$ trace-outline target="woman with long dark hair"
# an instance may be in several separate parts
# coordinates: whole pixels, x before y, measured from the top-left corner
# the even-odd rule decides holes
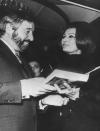
[[[72,23],[65,31],[63,35],[63,37],[61,41],[61,50],[62,50],[59,55],[58,67],[64,69],[70,70],[73,71],[81,72],[85,73],[93,69],[97,66],[99,65],[99,58],[97,62],[96,51],[96,41],[95,32],[92,26],[89,24],[85,22],[74,22],[76,23]],[[60,128],[61,131],[99,131],[100,129],[99,123],[100,119],[100,111],[99,113],[100,105],[100,80],[100,74],[99,72],[95,75],[92,74],[89,79],[88,82],[81,85],[77,85],[80,89],[78,93],[79,93],[79,98],[75,99],[73,102],[72,98],[67,105],[61,109],[62,114],[59,125],[61,125]]]

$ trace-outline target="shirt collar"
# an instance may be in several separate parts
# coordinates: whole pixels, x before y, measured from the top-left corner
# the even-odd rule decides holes
[[[12,52],[15,56],[16,53],[15,49],[10,46],[4,39],[0,38],[5,44]]]

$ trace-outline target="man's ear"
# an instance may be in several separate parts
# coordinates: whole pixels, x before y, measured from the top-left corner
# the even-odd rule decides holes
[[[6,32],[7,34],[11,34],[11,36],[14,31],[12,26],[11,23],[7,23],[6,26]]]

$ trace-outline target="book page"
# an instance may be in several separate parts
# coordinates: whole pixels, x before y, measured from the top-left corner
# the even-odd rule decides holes
[[[100,66],[95,67],[93,70],[92,70],[84,74],[89,74],[100,69]]]
[[[63,79],[68,79],[68,80],[73,82],[78,81],[87,82],[89,78],[89,74],[85,74],[74,72],[64,70],[56,69],[46,78],[46,81],[47,83],[55,77],[57,77]]]

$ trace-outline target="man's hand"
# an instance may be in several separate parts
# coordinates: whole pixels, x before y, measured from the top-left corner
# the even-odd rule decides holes
[[[43,105],[47,105],[60,106],[67,105],[68,101],[69,103],[69,98],[60,96],[61,95],[50,95],[46,96],[46,97],[42,99],[42,103]]]
[[[50,84],[45,84],[45,78],[41,77],[37,77],[39,78],[33,78],[21,80],[22,94],[22,96],[26,96],[24,97],[29,98],[29,96],[31,96],[36,97],[40,95],[45,94],[48,92],[51,92],[56,90],[56,88],[52,86],[48,85]]]

